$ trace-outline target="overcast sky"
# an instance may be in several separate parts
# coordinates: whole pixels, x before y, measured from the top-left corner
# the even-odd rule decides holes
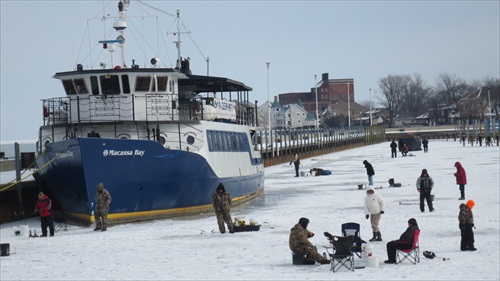
[[[320,81],[322,73],[329,73],[330,78],[354,78],[356,102],[369,101],[371,88],[374,102],[379,79],[394,74],[410,74],[419,73],[429,86],[434,84],[439,73],[455,74],[468,81],[491,77],[500,78],[500,39],[499,1],[249,1],[143,1],[154,7],[156,11],[131,0],[130,14],[152,14],[160,16],[159,21],[163,25],[161,33],[167,33],[174,19],[171,15],[179,9],[184,23],[191,32],[190,37],[183,37],[182,56],[191,58],[191,68],[194,74],[207,74],[206,56],[210,58],[209,75],[229,77],[242,82],[254,89],[252,99],[261,104],[279,93],[308,91],[314,84],[314,74]],[[1,1],[1,107],[0,141],[36,139],[42,119],[42,99],[64,96],[60,82],[51,78],[56,72],[73,70],[77,62],[83,62],[84,49],[96,43],[84,41],[87,19],[105,14],[116,15],[116,1]],[[169,57],[164,50],[159,51],[161,60],[167,67],[175,63],[174,37],[170,34],[165,40]],[[149,54],[139,55],[130,52],[125,54],[127,65],[134,59],[141,67],[154,56]],[[137,25],[146,37],[157,35],[158,31],[143,25]],[[269,93],[268,86],[266,62],[270,62],[269,71]],[[163,44],[153,43],[154,48],[161,49]],[[114,39],[117,34],[111,34],[108,39]],[[105,33],[102,27],[95,32]],[[129,32],[128,42],[134,38]]]

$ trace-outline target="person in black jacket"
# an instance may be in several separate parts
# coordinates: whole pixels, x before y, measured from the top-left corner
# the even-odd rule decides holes
[[[391,158],[397,158],[397,146],[398,146],[396,142],[395,143],[394,139],[390,145],[391,151]]]
[[[408,220],[408,227],[404,233],[403,233],[398,240],[394,240],[387,243],[387,250],[388,260],[384,261],[384,263],[391,264],[396,264],[396,249],[411,249],[413,245],[414,239],[415,230],[419,230],[418,225],[415,219],[413,218]]]
[[[367,185],[373,186],[373,177],[375,174],[373,166],[366,160],[364,160],[363,163],[366,169],[368,177],[369,184]]]

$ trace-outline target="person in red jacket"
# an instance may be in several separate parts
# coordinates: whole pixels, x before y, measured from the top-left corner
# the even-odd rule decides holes
[[[467,183],[466,173],[460,162],[456,162],[455,165],[457,171],[454,175],[456,178],[456,184],[459,185],[461,196],[459,199],[460,200],[465,200],[465,186]]]
[[[39,214],[41,219],[41,221],[42,235],[39,237],[47,237],[47,228],[48,226],[50,232],[50,236],[54,236],[54,226],[52,213],[51,209],[52,207],[52,203],[50,199],[42,192],[41,191],[38,195],[38,200],[35,206],[35,208],[34,212]]]

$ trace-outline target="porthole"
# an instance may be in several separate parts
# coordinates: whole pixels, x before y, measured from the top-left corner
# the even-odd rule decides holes
[[[158,141],[161,145],[164,145],[166,143],[166,139],[162,136],[161,135]]]
[[[186,139],[187,143],[191,145],[194,144],[195,140],[196,139],[192,136],[188,136]]]

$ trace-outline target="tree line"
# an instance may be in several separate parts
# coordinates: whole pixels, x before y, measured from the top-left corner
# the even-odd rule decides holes
[[[472,119],[477,118],[484,119],[484,113],[487,112],[488,104],[488,96],[487,92],[489,89],[490,97],[491,111],[495,116],[499,117],[500,97],[500,79],[487,76],[482,79],[478,80],[467,81],[454,74],[444,73],[440,73],[437,77],[435,86],[431,86],[426,83],[420,74],[408,75],[389,75],[379,80],[378,83],[379,89],[376,96],[379,100],[381,106],[387,110],[388,115],[387,117],[389,126],[393,126],[397,116],[403,113],[409,113],[416,117],[428,112],[431,120],[439,120],[440,113],[444,107],[448,107],[453,113],[460,113],[460,118]]]

